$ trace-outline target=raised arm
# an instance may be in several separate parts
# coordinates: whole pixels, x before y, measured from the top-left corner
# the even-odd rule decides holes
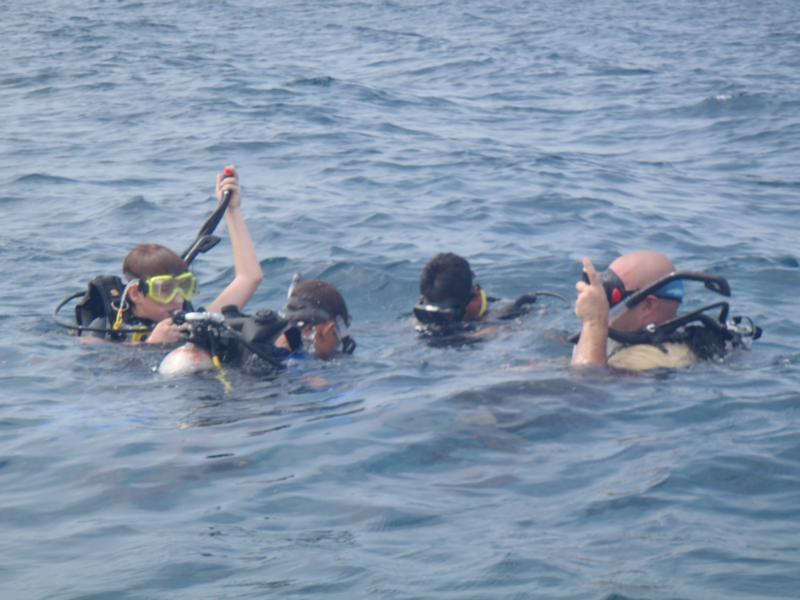
[[[238,174],[232,165],[225,170],[234,174],[227,177],[224,172],[216,175],[216,193],[218,202],[221,202],[225,192],[230,191],[232,195],[225,217],[233,253],[235,276],[233,280],[208,307],[208,311],[219,312],[224,306],[235,305],[242,310],[252,296],[263,279],[263,275],[250,234],[241,211],[241,197]]]
[[[582,322],[580,338],[572,356],[572,366],[577,367],[599,366],[603,367],[607,366],[607,351],[609,307],[602,281],[589,258],[583,257],[583,266],[589,280],[589,285],[581,280],[575,285],[578,293],[575,309],[576,314]]]

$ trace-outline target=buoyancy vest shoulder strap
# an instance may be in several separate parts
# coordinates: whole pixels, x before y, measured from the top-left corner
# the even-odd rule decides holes
[[[661,325],[634,332],[624,333],[609,329],[609,337],[615,341],[626,345],[645,344],[656,345],[673,342],[686,344],[700,360],[705,360],[723,357],[731,347],[745,346],[744,338],[759,339],[762,330],[744,317],[734,317],[729,323],[728,318],[728,304],[723,302],[706,306]],[[720,308],[719,314],[715,317],[707,313]]]

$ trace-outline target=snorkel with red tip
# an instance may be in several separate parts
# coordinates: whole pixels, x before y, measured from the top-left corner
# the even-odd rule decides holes
[[[224,215],[230,202],[232,194],[230,190],[225,190],[222,201],[201,227],[195,240],[181,255],[187,266],[191,263],[198,254],[207,252],[213,248],[220,242],[220,238],[212,234]],[[235,176],[233,168],[226,168],[222,174],[226,178]]]

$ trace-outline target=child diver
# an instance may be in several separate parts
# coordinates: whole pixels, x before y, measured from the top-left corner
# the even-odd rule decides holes
[[[86,331],[111,340],[155,344],[170,344],[185,340],[185,325],[176,325],[171,318],[176,311],[191,310],[190,301],[197,289],[196,277],[188,268],[187,261],[171,250],[158,244],[140,244],[123,259],[123,274],[127,281],[123,288],[118,277],[98,277],[90,283],[89,290],[76,307],[77,329],[79,334]],[[219,203],[228,202],[225,218],[233,252],[235,279],[207,306],[210,312],[221,312],[223,307],[234,306],[241,310],[252,297],[263,278],[263,273],[248,229],[241,210],[241,194],[238,174],[233,166],[229,166],[216,176],[216,195]]]

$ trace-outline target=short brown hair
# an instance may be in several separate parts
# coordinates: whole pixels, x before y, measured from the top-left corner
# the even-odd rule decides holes
[[[123,264],[123,272],[127,279],[145,279],[158,275],[179,275],[187,271],[188,267],[183,259],[171,250],[159,244],[148,243],[136,246],[125,258]]]
[[[314,307],[321,309],[329,314],[332,320],[341,317],[345,324],[349,326],[351,319],[344,298],[334,285],[317,279],[297,283],[294,287],[291,294],[291,298],[296,298]]]

